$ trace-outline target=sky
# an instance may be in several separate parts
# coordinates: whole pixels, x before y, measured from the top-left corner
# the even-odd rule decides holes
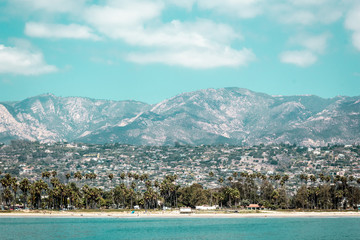
[[[116,100],[137,100],[152,104],[185,92],[209,88],[238,87],[274,95],[294,95],[313,94],[326,98],[334,97],[339,95],[360,96],[360,1],[356,0],[50,0],[0,0],[0,101],[15,101],[46,93],[51,93],[61,97],[74,96]]]

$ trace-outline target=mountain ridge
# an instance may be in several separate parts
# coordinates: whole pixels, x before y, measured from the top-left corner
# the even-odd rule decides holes
[[[228,88],[208,89],[182,93],[155,104],[149,104],[133,100],[120,101],[110,100],[101,100],[79,97],[58,97],[52,94],[44,94],[8,104],[0,101],[0,142],[8,142],[13,139],[35,140],[44,142],[63,141],[78,141],[92,143],[107,143],[116,142],[134,144],[156,145],[173,144],[177,142],[187,144],[216,144],[220,143],[241,144],[278,143],[282,142],[306,145],[324,145],[328,143],[339,143],[343,144],[360,142],[360,96],[356,97],[338,96],[331,98],[322,98],[315,95],[275,96],[256,92],[243,88],[229,87]]]

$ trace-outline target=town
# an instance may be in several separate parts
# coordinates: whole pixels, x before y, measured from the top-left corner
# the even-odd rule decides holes
[[[314,177],[308,180],[310,184],[320,180],[319,176],[346,176],[355,179],[360,179],[360,146],[346,145],[329,145],[325,147],[308,147],[285,144],[249,146],[214,145],[205,145],[193,146],[176,143],[172,146],[138,146],[115,144],[98,145],[78,143],[56,143],[52,144],[26,141],[12,141],[10,145],[0,144],[0,170],[4,173],[9,173],[21,179],[26,178],[33,182],[43,177],[42,173],[46,171],[55,171],[59,179],[64,181],[68,178],[74,178],[75,172],[80,172],[84,177],[78,181],[81,186],[91,181],[92,185],[107,191],[124,181],[130,182],[129,178],[123,179],[131,174],[138,178],[145,174],[147,179],[161,181],[168,175],[177,175],[176,183],[181,186],[189,186],[195,183],[201,184],[205,188],[215,188],[220,187],[223,181],[230,181],[241,173],[252,174],[263,174],[269,176],[288,176],[287,184],[290,194],[294,193],[305,175]],[[144,183],[139,182],[139,189],[145,189]],[[113,175],[109,182],[109,174]]]

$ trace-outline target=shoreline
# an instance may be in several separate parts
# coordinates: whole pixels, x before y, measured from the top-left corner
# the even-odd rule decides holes
[[[151,211],[147,212],[139,210],[132,214],[129,212],[90,212],[80,212],[64,211],[60,212],[50,211],[26,211],[8,212],[0,213],[0,218],[122,218],[126,219],[139,218],[360,218],[360,212],[351,211],[353,212],[299,212],[265,211],[250,213],[252,212],[226,213],[219,213],[213,212],[207,213],[201,212],[181,214],[177,211]]]

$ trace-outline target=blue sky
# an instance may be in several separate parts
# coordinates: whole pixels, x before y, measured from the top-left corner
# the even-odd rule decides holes
[[[59,96],[79,96],[103,99],[123,100],[130,99],[155,103],[180,93],[208,88],[240,87],[273,95],[290,95],[313,94],[328,98],[339,95],[360,96],[360,2],[355,0],[170,0],[99,0],[95,1],[79,0],[2,0],[0,4],[0,101],[20,100],[32,96],[45,93],[52,93]]]

